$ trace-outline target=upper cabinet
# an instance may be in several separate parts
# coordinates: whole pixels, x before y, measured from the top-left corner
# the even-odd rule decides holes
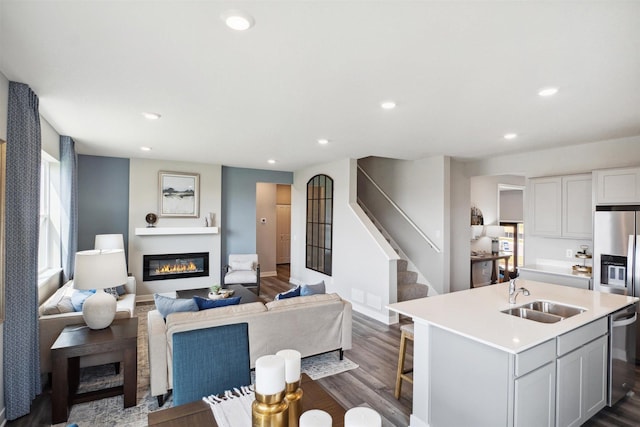
[[[621,168],[619,169],[597,170],[593,172],[596,185],[596,192],[595,199],[597,205],[616,204],[635,204],[640,203],[640,168]]]
[[[590,239],[592,235],[592,174],[587,174],[573,175],[529,179],[529,214],[531,235],[551,237],[561,237],[583,239]]]

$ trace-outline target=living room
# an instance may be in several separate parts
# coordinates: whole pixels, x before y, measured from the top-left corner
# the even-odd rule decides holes
[[[447,58],[445,70],[459,77],[448,81],[435,63],[411,64],[412,52],[433,51],[446,58],[468,41],[473,18],[466,19],[448,48],[414,41],[428,37],[417,30],[426,24],[412,21],[408,31],[386,41],[387,28],[398,31],[399,22],[380,18],[394,8],[384,1],[372,10],[349,3],[347,16],[364,16],[368,42],[362,47],[344,33],[312,35],[305,47],[321,50],[317,59],[310,58],[286,31],[269,41],[281,43],[289,54],[282,66],[265,57],[283,58],[270,46],[256,41],[249,51],[246,37],[235,40],[218,28],[214,35],[223,39],[225,58],[235,58],[241,63],[224,70],[228,79],[233,72],[252,79],[246,90],[257,94],[265,87],[283,87],[279,77],[265,85],[247,71],[264,59],[261,77],[291,67],[296,75],[311,75],[309,68],[327,67],[315,80],[296,80],[278,115],[260,118],[279,91],[257,99],[234,100],[232,95],[205,115],[176,119],[182,97],[190,104],[203,95],[195,89],[172,92],[174,83],[191,78],[161,52],[146,52],[139,37],[136,51],[122,54],[126,42],[100,45],[88,28],[82,38],[70,30],[43,49],[45,35],[37,35],[25,45],[13,27],[29,18],[45,27],[66,13],[87,25],[96,23],[97,9],[84,15],[72,5],[59,10],[33,1],[30,7],[6,0],[0,7],[4,44],[0,53],[0,139],[7,140],[7,105],[9,81],[25,82],[40,98],[43,151],[58,162],[60,135],[70,135],[76,142],[80,160],[80,214],[79,250],[92,248],[94,234],[116,232],[125,235],[130,272],[137,278],[139,302],[152,300],[154,293],[192,287],[190,283],[145,282],[142,278],[142,250],[147,245],[170,247],[178,240],[136,235],[136,228],[146,228],[145,214],[158,210],[158,172],[163,170],[199,173],[202,194],[198,219],[161,218],[158,227],[203,226],[205,214],[215,213],[219,233],[207,237],[213,281],[231,253],[255,251],[255,186],[261,182],[292,184],[291,283],[311,283],[324,280],[329,290],[352,302],[354,310],[386,326],[397,323],[397,315],[385,308],[396,297],[388,281],[394,270],[393,254],[385,252],[357,204],[357,167],[359,163],[441,249],[424,272],[434,295],[469,289],[469,237],[470,177],[513,174],[528,178],[592,172],[599,169],[635,167],[640,163],[640,126],[638,122],[638,63],[634,47],[621,41],[638,39],[631,21],[639,14],[636,6],[624,1],[584,6],[585,20],[570,17],[575,4],[522,5],[527,11],[503,10],[495,3],[474,7],[460,1],[452,10],[437,2],[433,11],[417,9],[441,40],[448,31],[441,26],[463,11],[485,25],[498,26],[484,42],[495,47],[489,59],[478,58],[473,48],[465,47],[465,54],[473,64],[501,63],[491,70],[499,81],[509,81],[498,70],[512,66],[498,59],[512,52],[518,59],[520,49],[532,58],[527,68],[508,71],[517,84],[499,96],[483,91],[498,81],[481,77],[465,80],[464,65]],[[83,44],[80,39],[99,47],[94,54],[78,58],[65,51],[65,57],[85,83],[80,92],[88,91],[93,82],[110,80],[87,66],[94,62],[105,68],[104,58],[119,58],[109,71],[121,75],[123,69],[140,68],[133,79],[142,87],[146,71],[154,72],[166,65],[167,99],[134,100],[135,96],[74,95],[67,99],[34,70],[44,68],[61,80],[55,67],[64,67],[50,57],[65,45]],[[330,277],[305,267],[306,181],[320,172],[336,180],[333,273]],[[558,48],[553,66],[536,66],[534,60],[545,56],[535,46],[551,46],[554,38],[530,27],[524,36],[517,29],[532,12],[539,20],[553,16],[550,33],[558,40],[571,37],[571,42]],[[126,23],[140,29],[148,12],[163,15],[148,34],[164,34],[159,22],[169,25],[172,10],[141,9],[124,3],[107,11],[110,20],[131,13]],[[384,111],[374,105],[395,90],[392,82],[432,72],[441,89],[418,79],[401,93],[396,110]],[[338,108],[331,119],[324,119],[327,109],[297,112],[310,99],[319,104],[369,104],[366,118]],[[437,97],[451,127],[436,134],[419,130],[440,125],[419,123],[425,113],[436,115],[438,107],[421,103],[432,96]],[[324,2],[310,2],[308,10],[297,10],[311,29],[315,13],[322,29],[338,11]],[[535,93],[539,85],[559,84],[558,103],[570,98],[572,104],[547,112]],[[602,29],[606,43],[592,57],[595,35],[582,44],[571,44],[595,27]],[[255,30],[274,17],[262,5],[246,3],[256,17]],[[319,91],[304,97],[316,81],[333,80],[331,103]],[[210,117],[219,117],[230,126],[223,137],[213,138]],[[150,106],[164,115],[154,122],[132,119]],[[95,191],[119,174],[112,187],[122,198],[103,197]],[[516,148],[501,137],[512,125],[522,128]],[[368,70],[385,68],[388,63],[403,64],[391,79]],[[493,113],[474,122],[484,101],[496,97]],[[336,50],[343,39],[352,43],[334,57],[318,47],[324,43]],[[443,93],[462,93],[462,86],[482,86],[484,90],[446,99]],[[421,105],[400,123],[389,120],[412,104]],[[326,147],[314,142],[327,132],[342,135]],[[349,52],[357,51],[362,64],[347,72]],[[118,113],[99,123],[100,112],[109,105]],[[186,49],[180,58],[191,60],[207,55]],[[405,4],[394,19],[407,18],[413,10]],[[223,4],[210,11],[217,27]],[[297,127],[285,138],[280,132],[293,122]],[[218,81],[214,86],[217,95],[227,94]],[[41,59],[36,63],[29,62],[17,52]],[[365,87],[359,88],[358,80],[372,74]],[[451,138],[452,127],[469,128]],[[173,144],[193,153],[177,155]],[[185,129],[202,128],[201,133],[185,135]],[[350,117],[350,130],[343,129],[343,117]],[[81,117],[76,128],[67,116]],[[238,59],[236,49],[251,53]],[[153,151],[141,152],[139,146],[150,146]],[[512,114],[520,102],[528,106]],[[546,81],[560,73],[560,82]],[[241,80],[227,87],[243,88]],[[312,142],[300,148],[301,137]],[[413,124],[408,135],[404,129],[410,120]],[[383,57],[372,66],[365,65],[379,56]],[[128,38],[139,30],[126,29]],[[493,122],[491,130],[478,125]],[[450,19],[432,23],[436,16]],[[346,149],[352,139],[360,143]],[[324,121],[332,130],[320,129]],[[139,63],[153,63],[152,70]],[[230,135],[241,134],[237,143]],[[353,129],[371,129],[359,134]]]

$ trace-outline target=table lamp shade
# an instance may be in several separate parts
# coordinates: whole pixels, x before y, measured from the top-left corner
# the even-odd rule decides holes
[[[122,234],[97,234],[95,238],[94,248],[99,250],[110,249],[124,249],[124,242]]]
[[[103,289],[123,285],[127,280],[126,265],[123,249],[116,250],[91,250],[77,252],[75,258],[74,289],[87,290],[96,289],[96,293],[85,300],[82,308],[84,320],[91,329],[102,329],[108,327],[114,319],[117,305],[115,298],[103,291]]]
[[[495,225],[489,225],[491,226],[486,226],[485,235],[493,239],[496,239],[504,236],[504,228],[503,226]]]

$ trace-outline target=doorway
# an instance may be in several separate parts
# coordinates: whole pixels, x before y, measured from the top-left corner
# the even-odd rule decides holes
[[[504,229],[502,235],[499,239],[499,247],[500,251],[511,255],[507,263],[504,259],[499,261],[500,276],[507,280],[518,277],[518,266],[524,265],[524,224],[523,220],[524,204],[524,186],[504,184],[498,184],[498,222]],[[510,268],[505,272],[507,264]]]
[[[256,248],[260,264],[262,277],[277,276],[281,266],[289,266],[291,255],[290,243],[291,229],[291,185],[268,183],[256,183]]]

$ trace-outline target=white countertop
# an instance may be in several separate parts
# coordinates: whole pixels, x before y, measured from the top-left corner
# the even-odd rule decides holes
[[[577,278],[582,278],[586,280],[591,278],[591,274],[574,274],[571,267],[557,265],[541,264],[534,264],[530,265],[526,265],[522,267],[518,267],[519,270],[527,271],[540,272],[557,275],[574,277]]]
[[[638,300],[637,298],[519,279],[516,287],[526,287],[530,292],[530,296],[526,297],[520,293],[514,306],[519,306],[537,300],[546,300],[584,308],[585,312],[552,324],[542,323],[509,315],[500,311],[511,307],[508,301],[508,283],[504,283],[402,302],[389,305],[388,309],[413,318],[415,322],[433,325],[510,353],[518,353],[618,310]]]

